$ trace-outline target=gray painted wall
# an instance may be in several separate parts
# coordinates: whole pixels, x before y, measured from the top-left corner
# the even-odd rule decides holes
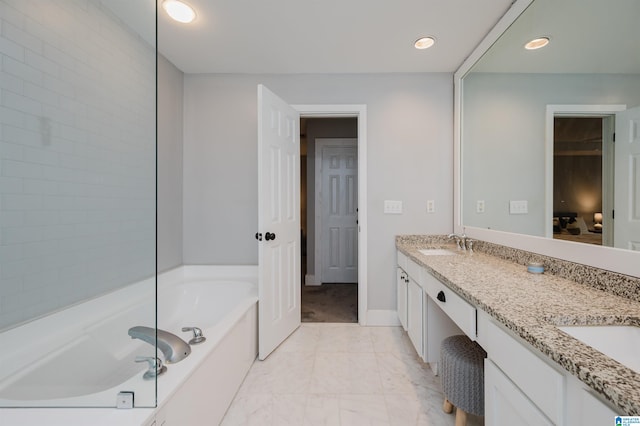
[[[424,74],[294,75],[185,75],[184,162],[184,264],[257,264],[257,244],[254,238],[257,226],[258,189],[257,176],[257,85],[261,82],[292,104],[367,104],[368,184],[368,309],[395,310],[395,235],[411,233],[429,234],[450,232],[452,228],[453,188],[452,169],[453,87],[451,74]],[[403,200],[405,212],[401,215],[383,215],[384,199]],[[436,213],[426,214],[426,202],[429,198],[435,200]]]
[[[158,271],[162,272],[182,264],[183,239],[182,232],[183,223],[182,200],[183,176],[183,82],[184,74],[163,56],[158,54],[158,68],[157,72],[158,86],[157,106],[158,110],[158,143],[157,147],[158,175],[157,179],[158,191],[158,209],[157,213],[158,227],[157,241]]]

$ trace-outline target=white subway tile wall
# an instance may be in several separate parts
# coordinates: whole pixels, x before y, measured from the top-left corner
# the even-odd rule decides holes
[[[125,25],[97,0],[0,0],[0,331],[155,274],[155,49]]]

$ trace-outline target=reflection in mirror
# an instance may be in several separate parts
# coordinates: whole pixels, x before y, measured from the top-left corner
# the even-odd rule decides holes
[[[467,226],[630,249],[640,248],[640,172],[633,168],[640,163],[630,158],[640,158],[637,125],[640,120],[633,112],[640,103],[640,30],[640,1],[622,0],[612,3],[605,0],[535,0],[474,65],[462,80],[461,125],[461,207],[462,223]],[[549,37],[550,42],[545,48],[527,51],[524,46],[528,41],[541,36]],[[586,126],[570,137],[569,130],[581,124]],[[619,143],[608,144],[616,131]],[[625,143],[620,143],[620,132],[626,132]],[[627,117],[621,117],[617,111],[623,109]],[[553,106],[565,106],[553,113]],[[554,127],[558,141],[554,145]]]

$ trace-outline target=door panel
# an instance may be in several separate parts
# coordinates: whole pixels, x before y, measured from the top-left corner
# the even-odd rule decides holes
[[[262,361],[300,325],[300,233],[299,204],[299,113],[261,84],[258,88],[258,155],[259,201],[258,232],[265,236],[259,244],[259,357]]]
[[[614,246],[618,248],[640,250],[640,130],[640,107],[634,107],[616,114],[615,172],[615,195]]]
[[[357,283],[357,251],[358,245],[357,214],[357,153],[356,140],[345,140],[343,141],[318,144],[319,173],[321,182],[320,191],[320,217],[321,227],[320,231],[321,251],[321,282],[326,283]]]

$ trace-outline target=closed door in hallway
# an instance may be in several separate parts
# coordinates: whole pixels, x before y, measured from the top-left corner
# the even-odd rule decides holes
[[[357,180],[358,174],[357,163],[357,139],[316,139],[316,169],[320,175],[316,182],[320,187],[318,192],[320,204],[316,206],[319,215],[321,247],[322,268],[321,273],[321,283],[355,283],[358,279],[358,226],[357,222],[358,208]]]

